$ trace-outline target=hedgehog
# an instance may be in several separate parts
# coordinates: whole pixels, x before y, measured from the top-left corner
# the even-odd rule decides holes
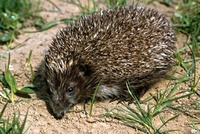
[[[92,98],[98,84],[98,90],[95,97],[100,100],[111,99],[117,99],[125,101],[132,98],[127,88],[127,83],[128,81],[131,92],[135,93],[137,97],[141,97],[148,88],[149,87],[161,79],[172,67],[175,61],[174,58],[174,53],[176,49],[175,42],[176,38],[170,22],[165,16],[150,8],[135,6],[123,6],[99,11],[81,18],[73,24],[69,24],[57,33],[45,55],[46,77],[50,92],[49,99],[49,104],[56,117],[62,118],[69,109],[80,102]]]

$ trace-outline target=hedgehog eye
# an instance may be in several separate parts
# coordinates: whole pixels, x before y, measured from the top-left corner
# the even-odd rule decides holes
[[[70,86],[68,87],[66,92],[68,93],[72,93],[74,89],[74,88]]]

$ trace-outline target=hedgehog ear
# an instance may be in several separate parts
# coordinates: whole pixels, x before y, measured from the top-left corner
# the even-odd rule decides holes
[[[84,74],[84,76],[90,76],[92,74],[92,70],[91,69],[88,65],[84,64],[81,64],[80,63],[79,68],[82,74]]]

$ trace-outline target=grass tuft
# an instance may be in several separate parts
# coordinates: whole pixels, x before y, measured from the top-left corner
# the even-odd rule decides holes
[[[197,0],[192,0],[184,1],[186,0],[181,0],[177,6],[176,7],[176,11],[173,18],[173,25],[176,30],[185,34],[189,37],[190,42],[187,45],[191,46],[193,54],[194,54],[194,58],[199,57],[200,57],[200,17],[199,13],[200,9],[200,2]]]
[[[9,68],[10,66],[10,55],[9,53],[8,60],[8,65],[6,66],[5,67],[4,75],[0,75],[0,82],[2,83],[3,87],[2,87],[4,92],[2,92],[2,97],[6,97],[3,99],[7,99],[13,103],[14,101],[14,94],[18,93],[21,94],[32,94],[35,92],[31,89],[34,88],[36,88],[36,85],[31,84],[27,84],[22,87],[18,88],[14,77],[11,72]]]
[[[165,90],[163,92],[159,91],[152,95],[150,99],[148,97],[148,103],[150,100],[154,100],[154,101],[153,105],[143,103],[147,101],[139,101],[135,95],[131,91],[129,83],[127,83],[127,87],[129,92],[133,99],[133,107],[124,103],[122,103],[125,108],[119,107],[115,107],[110,111],[109,111],[104,115],[117,118],[121,120],[127,125],[144,132],[147,133],[153,134],[154,133],[166,133],[174,131],[178,131],[176,130],[162,130],[163,127],[169,122],[173,120],[179,116],[177,115],[165,120],[162,116],[159,115],[164,112],[165,112],[166,108],[173,104],[172,103],[172,102],[184,97],[187,95],[184,95],[177,97],[179,95],[174,93],[178,88],[180,86],[181,82],[180,81],[177,85],[171,88],[169,87]],[[160,126],[156,126],[154,122],[154,117],[155,119],[158,115],[162,123]],[[143,106],[146,105],[145,107]]]
[[[5,118],[4,120],[3,115],[7,107],[8,103],[9,102],[5,103],[3,108],[0,113],[0,133],[3,134],[25,134],[28,130],[30,127],[29,125],[29,127],[25,129],[25,125],[27,120],[28,114],[28,109],[22,123],[19,122],[21,122],[20,119],[20,112],[19,110],[17,115],[15,111],[14,114],[14,115],[11,121],[9,115],[6,120]]]
[[[40,27],[44,24],[44,20],[38,15],[38,13],[40,10],[40,3],[38,2],[33,3],[31,0],[0,0],[0,43],[11,42],[15,39],[15,37],[21,32],[19,31],[22,27],[33,26]],[[32,19],[31,20],[31,21],[28,20]]]

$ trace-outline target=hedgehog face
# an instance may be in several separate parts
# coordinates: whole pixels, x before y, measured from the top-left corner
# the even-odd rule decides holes
[[[78,83],[73,83],[66,84],[66,82],[63,84],[62,80],[58,80],[57,78],[56,83],[57,81],[56,85],[59,87],[53,88],[52,89],[53,85],[50,89],[50,97],[49,102],[50,106],[52,109],[55,115],[59,118],[64,116],[64,115],[71,107],[77,103],[80,97],[79,96],[79,91],[81,90],[77,84]],[[58,86],[57,84],[60,82],[60,83]]]
[[[72,67],[65,69],[67,70],[58,71],[58,69],[55,70],[54,68],[52,71],[52,66],[51,68],[49,64],[47,67],[47,81],[50,88],[49,104],[53,111],[53,112],[57,118],[59,118],[63,117],[66,112],[74,105],[78,103],[78,102],[81,98],[82,93],[80,93],[85,91],[85,89],[84,84],[86,80],[85,76],[86,72],[87,71],[83,71],[83,67],[81,66],[70,66]]]

